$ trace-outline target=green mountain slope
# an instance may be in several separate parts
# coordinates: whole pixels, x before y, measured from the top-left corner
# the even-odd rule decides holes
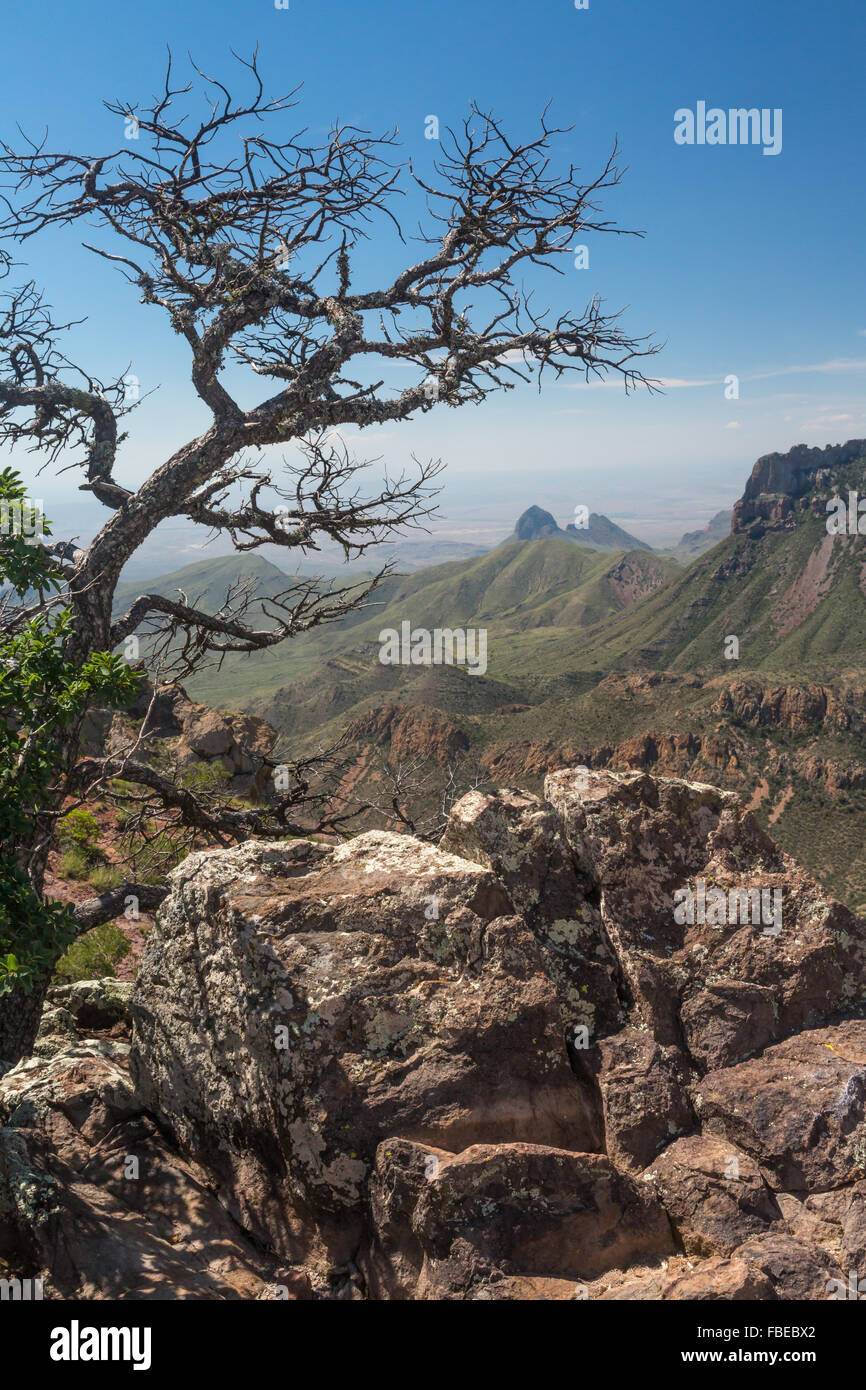
[[[115,615],[126,610],[138,595],[150,592],[159,593],[166,597],[175,597],[179,589],[185,592],[189,603],[210,613],[215,612],[223,602],[230,587],[240,580],[251,579],[257,583],[257,593],[262,597],[269,597],[285,589],[292,582],[287,574],[265,559],[255,554],[235,554],[228,556],[207,558],[170,573],[148,580],[121,581],[116,587],[114,607]]]
[[[264,697],[335,662],[376,690],[384,680],[378,663],[379,633],[385,628],[398,628],[405,621],[422,628],[486,627],[489,652],[496,655],[498,678],[509,684],[504,643],[513,634],[547,631],[567,632],[603,621],[667,580],[678,567],[650,552],[633,552],[626,555],[604,553],[558,540],[506,544],[473,560],[449,563],[406,576],[393,576],[384,581],[367,602],[343,622],[303,635],[257,657],[255,675],[256,711],[261,712]],[[219,671],[208,670],[189,682],[190,693],[209,704],[246,707],[249,700],[249,667],[242,658],[228,657]]]
[[[826,502],[866,474],[865,458],[799,498],[800,506],[776,529],[768,529],[760,520],[732,535],[694,562],[683,575],[590,636],[593,659],[610,670],[637,660],[675,671],[723,671],[733,666],[724,656],[727,636],[739,637],[739,667],[767,672],[797,672],[817,678],[861,668],[866,660],[866,536],[828,534]]]

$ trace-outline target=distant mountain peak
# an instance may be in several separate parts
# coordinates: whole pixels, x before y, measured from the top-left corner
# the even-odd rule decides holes
[[[728,507],[718,511],[702,529],[683,534],[677,545],[664,553],[686,565],[725,539],[731,533],[732,519],[732,508]]]
[[[520,540],[529,540],[552,537],[563,534],[552,514],[534,504],[524,511],[518,519],[511,539]]]
[[[591,513],[586,527],[579,528],[570,523],[563,529],[558,525],[553,514],[534,504],[524,511],[518,519],[509,542],[556,538],[602,550],[652,550],[648,544],[639,540],[601,514]]]

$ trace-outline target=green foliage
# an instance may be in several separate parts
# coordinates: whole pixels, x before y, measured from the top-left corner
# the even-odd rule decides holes
[[[88,880],[99,895],[124,883],[126,879],[126,875],[114,865],[105,864],[89,869]]]
[[[12,630],[0,634],[0,997],[16,985],[27,989],[44,976],[59,948],[72,939],[75,929],[71,908],[38,898],[22,865],[21,850],[32,834],[35,814],[49,807],[59,762],[61,737],[88,705],[119,706],[132,700],[138,679],[121,657],[105,652],[95,653],[76,668],[65,655],[73,624],[71,610],[61,607],[42,610]],[[58,571],[41,544],[28,544],[29,517],[33,515],[22,479],[9,467],[0,470],[0,508],[7,517],[12,503],[25,524],[0,536],[0,583],[22,599],[36,591],[48,595],[60,588]],[[47,522],[42,533],[51,535]]]
[[[61,846],[80,849],[86,857],[94,857],[98,852],[98,841],[101,833],[100,826],[91,812],[83,808],[77,808],[68,812],[58,821],[57,834],[58,842]]]
[[[185,789],[201,795],[209,793],[214,794],[220,793],[225,795],[229,780],[227,772],[221,765],[201,762],[188,765],[180,774],[178,778],[179,784]]]
[[[92,860],[79,848],[75,847],[68,850],[60,856],[57,866],[58,871],[61,878],[82,881],[88,881],[94,871]]]
[[[105,923],[90,930],[74,941],[58,962],[53,977],[54,983],[63,984],[81,980],[116,977],[116,964],[130,953],[131,945],[121,929],[113,923]]]
[[[57,864],[57,872],[61,878],[90,883],[98,894],[124,883],[126,875],[115,866],[107,863],[96,863],[92,854],[74,845],[61,855]]]

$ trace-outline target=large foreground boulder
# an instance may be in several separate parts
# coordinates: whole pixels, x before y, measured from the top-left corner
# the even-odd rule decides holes
[[[371,831],[335,849],[306,841],[248,844],[234,851],[191,856],[172,876],[172,889],[146,950],[133,1003],[135,1022],[133,1069],[143,1099],[186,1150],[220,1170],[240,1220],[288,1257],[349,1256],[361,1237],[366,1186],[378,1143],[394,1134],[456,1153],[472,1145],[529,1141],[582,1152],[601,1148],[601,1123],[594,1096],[569,1067],[556,993],[532,930],[515,914],[504,886],[490,870],[404,836]]]

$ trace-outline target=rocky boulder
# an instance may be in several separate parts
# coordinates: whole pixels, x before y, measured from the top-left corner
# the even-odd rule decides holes
[[[182,686],[176,684],[153,687],[144,675],[135,702],[121,714],[98,710],[89,713],[84,730],[84,746],[87,751],[122,756],[135,747],[137,757],[146,760],[156,752],[164,757],[166,750],[179,768],[213,767],[228,779],[232,793],[254,801],[265,799],[271,787],[272,768],[270,759],[278,734],[267,722],[253,715],[214,710],[191,700]]]
[[[371,1294],[378,1297],[463,1298],[501,1279],[537,1277],[589,1281],[608,1270],[672,1254],[673,1238],[667,1217],[651,1190],[618,1171],[606,1156],[565,1151],[527,1143],[473,1146],[455,1155],[391,1139],[379,1147],[371,1187],[372,1245],[363,1262]]]
[[[188,1152],[208,1158],[235,1195],[238,1218],[289,1258],[323,1251],[343,1259],[357,1246],[363,1223],[363,1196],[378,1144],[392,1134],[457,1153],[470,1145],[528,1141],[584,1151],[600,1148],[601,1128],[595,1100],[569,1068],[556,995],[535,936],[514,912],[505,887],[489,869],[400,835],[370,831],[334,849],[307,841],[248,844],[237,850],[191,856],[172,876],[172,890],[148,943],[133,1002],[135,1022],[133,1069],[142,1097]]]
[[[603,927],[620,963],[631,1008],[629,1021],[649,1031],[661,1047],[682,1049],[698,1069],[735,1063],[793,1032],[827,1021],[834,1011],[866,1003],[866,935],[864,924],[782,853],[733,793],[675,779],[659,779],[646,775],[561,771],[548,775],[544,793],[558,813],[577,865],[597,887]]]
[[[546,966],[558,989],[563,1026],[571,1032],[583,1024],[592,1037],[603,1036],[621,1026],[626,1016],[620,996],[623,984],[614,952],[604,928],[592,881],[577,868],[554,809],[536,795],[516,790],[502,790],[490,795],[473,790],[454,805],[449,824],[440,842],[442,849],[491,868],[505,885],[515,908],[532,928],[544,955]]]
[[[78,1036],[47,1058],[35,1054],[0,1078],[0,1278],[41,1279],[45,1299],[307,1299],[315,1296],[309,1274],[266,1255],[243,1235],[211,1190],[209,1178],[172,1149],[136,1097],[127,1066],[128,1044]],[[90,982],[86,992],[91,999],[112,981]]]
[[[759,1164],[771,1187],[791,1192],[820,1192],[862,1180],[866,1174],[866,1022],[852,1019],[832,1028],[815,1029],[796,1034],[753,1059],[708,1074],[692,1087],[694,1104],[704,1129],[737,1144]]]
[[[667,1211],[687,1253],[705,1256],[728,1255],[752,1236],[766,1233],[769,1227],[782,1220],[782,1215],[754,1160],[728,1141],[708,1135],[693,1135],[679,1139],[669,1146],[644,1174],[644,1181],[648,1182]]]

